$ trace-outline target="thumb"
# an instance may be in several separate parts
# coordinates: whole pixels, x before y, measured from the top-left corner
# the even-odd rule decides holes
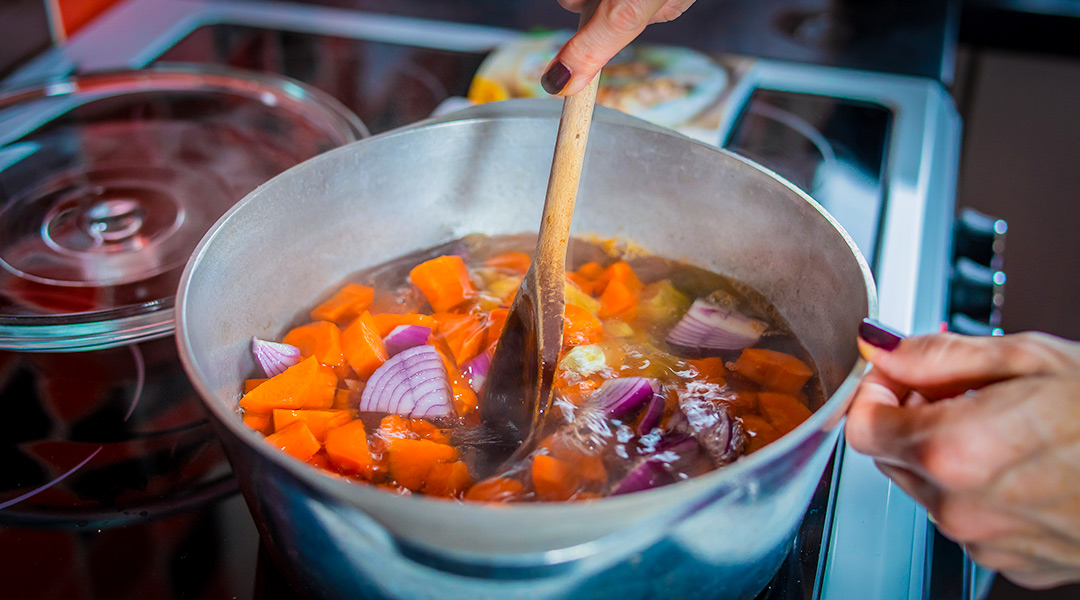
[[[973,389],[977,389],[996,382],[1023,376],[1054,373],[1065,367],[1067,355],[1053,338],[1040,334],[1019,334],[1001,337],[974,337],[946,333],[913,337],[901,340],[891,350],[876,344],[874,331],[868,331],[866,326],[877,327],[868,321],[860,329],[860,349],[881,375],[919,392],[931,400],[953,397]]]
[[[597,7],[594,15],[563,47],[550,64],[540,80],[547,93],[569,96],[582,90],[611,58],[640,34],[660,9],[666,4],[667,0],[603,0]]]

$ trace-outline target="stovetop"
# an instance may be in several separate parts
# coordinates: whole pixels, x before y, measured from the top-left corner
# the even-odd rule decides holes
[[[241,499],[234,492],[227,468],[202,409],[174,358],[146,361],[169,353],[154,342],[147,354],[140,345],[102,357],[69,355],[50,368],[51,355],[0,356],[0,400],[14,409],[8,425],[0,424],[0,461],[14,466],[0,477],[0,549],[11,558],[0,562],[0,574],[19,598],[293,598],[293,593],[260,549],[257,532]],[[882,320],[906,331],[934,329],[941,319],[953,187],[948,166],[955,158],[955,115],[936,84],[913,79],[758,61],[732,85],[716,143],[755,159],[809,192],[844,224],[873,267],[880,288]],[[214,2],[202,18],[170,15],[160,2],[134,2],[59,55],[42,57],[41,66],[64,60],[97,66],[143,66],[156,62],[212,63],[285,75],[330,92],[377,133],[423,119],[447,97],[464,95],[488,48],[513,33],[488,29],[440,31],[440,35],[424,36],[424,23],[378,19],[372,22],[342,12],[291,13],[280,7],[248,12],[242,3]],[[931,532],[924,512],[884,480],[868,460],[841,446],[818,488],[787,560],[760,598],[778,600],[926,596]],[[143,27],[122,52],[106,42],[109,31],[129,31],[133,23],[146,24],[151,14],[167,25]],[[95,387],[73,377],[81,369],[103,380]]]

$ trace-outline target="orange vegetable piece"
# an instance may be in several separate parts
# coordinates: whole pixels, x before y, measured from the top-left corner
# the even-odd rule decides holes
[[[432,466],[422,491],[427,495],[446,497],[459,497],[472,483],[472,479],[468,472],[466,464],[461,460],[445,463],[438,463]]]
[[[479,482],[471,486],[464,496],[465,500],[481,502],[508,502],[521,496],[524,487],[521,481],[502,477],[492,477]]]
[[[689,360],[685,361],[697,369],[700,378],[719,384],[724,384],[728,372],[722,358],[718,357],[711,357],[701,359]]]
[[[608,474],[599,453],[593,453],[562,442],[558,433],[549,436],[540,443],[540,447],[547,449],[551,456],[571,466],[574,471],[584,482],[601,484],[607,482]]]
[[[314,356],[324,365],[334,368],[339,375],[345,375],[341,371],[345,366],[345,358],[342,352],[341,331],[334,323],[327,321],[319,321],[295,328],[288,332],[283,339],[283,343],[295,346],[299,349],[302,356]]]
[[[509,309],[503,308],[495,308],[488,314],[488,325],[485,342],[485,347],[489,347],[497,343],[505,326],[506,319],[509,313]]]
[[[308,464],[324,470],[335,471],[334,466],[324,451],[319,451],[306,461]]]
[[[600,341],[603,335],[603,326],[599,319],[580,306],[566,303],[564,317],[563,342],[564,347],[581,345],[594,344]]]
[[[434,345],[439,352],[447,372],[454,398],[455,415],[464,416],[478,410],[478,398],[468,381],[457,366],[450,355],[445,343]]]
[[[418,325],[428,327],[434,331],[437,326],[435,319],[431,315],[417,314],[373,314],[372,320],[380,337],[384,338],[388,335],[397,327],[401,325]]]
[[[758,416],[750,415],[740,417],[748,436],[747,449],[748,453],[753,452],[778,439],[781,437],[781,433],[766,421]]]
[[[590,262],[584,264],[577,269],[574,274],[585,280],[594,281],[601,279],[604,274],[605,270],[598,262]]]
[[[642,283],[628,263],[620,261],[609,266],[600,278],[607,281],[609,286],[611,282],[620,282],[630,291],[639,294],[643,287]]]
[[[329,430],[326,435],[324,446],[327,454],[331,461],[341,470],[348,473],[369,475],[374,471],[375,463],[368,446],[366,433],[363,422],[359,420],[354,420]]]
[[[735,363],[735,371],[746,378],[762,385],[766,390],[792,394],[799,392],[813,374],[809,366],[797,358],[791,355],[771,350],[756,348],[749,348],[744,350]]]
[[[390,440],[387,446],[387,453],[390,477],[400,485],[414,491],[421,491],[432,469],[436,464],[452,462],[459,459],[458,451],[451,446],[437,443],[427,440],[416,440],[404,438],[396,438]]]
[[[486,327],[481,316],[471,314],[461,315],[446,313],[439,313],[434,316],[438,324],[437,334],[445,340],[458,366],[463,365],[478,354],[485,341]]]
[[[238,405],[246,412],[270,414],[274,408],[305,409],[321,409],[330,408],[334,401],[337,382],[337,377],[329,367],[321,365],[315,357],[309,357],[263,383],[244,396]]]
[[[273,414],[274,430],[279,431],[297,421],[301,421],[306,423],[314,436],[321,442],[325,440],[327,432],[331,429],[353,420],[349,410],[323,410],[303,409],[299,410],[285,409],[274,409]]]
[[[547,455],[539,454],[533,457],[531,475],[534,488],[539,496],[544,500],[557,501],[567,500],[577,492],[580,485],[579,477],[568,463]]]
[[[365,311],[351,323],[341,335],[341,344],[344,355],[348,363],[361,379],[366,381],[377,368],[387,361],[388,355],[384,344],[370,313]]]
[[[806,405],[795,397],[787,394],[768,392],[761,392],[757,394],[762,416],[782,434],[786,434],[804,421],[809,418],[812,413]]]
[[[349,410],[355,407],[356,402],[354,400],[353,391],[346,389],[337,389],[335,392],[334,400],[331,408],[338,410]]]
[[[271,414],[249,412],[245,412],[243,416],[243,422],[252,429],[266,435],[273,433],[273,427]]]
[[[443,444],[449,444],[449,439],[443,430],[430,422],[423,419],[410,419],[408,425],[409,429],[421,438]]]
[[[268,378],[254,378],[252,379],[246,379],[244,383],[244,394],[248,393],[257,387],[264,382],[268,380]]]
[[[321,444],[304,422],[295,422],[288,426],[266,437],[266,441],[287,453],[303,461],[307,461],[321,448]]]
[[[446,312],[475,294],[476,289],[470,277],[464,262],[460,256],[446,255],[429,260],[415,267],[409,274],[410,280],[425,296],[435,312]]]
[[[630,319],[636,316],[636,311],[640,298],[639,293],[633,290],[624,282],[620,280],[612,280],[605,287],[600,297],[601,308],[598,314],[600,318],[620,317]]]
[[[373,288],[353,283],[345,286],[327,301],[314,308],[310,313],[312,319],[318,321],[327,321],[337,323],[341,323],[350,321],[359,315],[370,306],[374,299],[375,290]]]
[[[531,259],[527,254],[520,252],[510,252],[488,259],[483,264],[488,267],[500,268],[512,271],[518,274],[525,274],[531,265]]]

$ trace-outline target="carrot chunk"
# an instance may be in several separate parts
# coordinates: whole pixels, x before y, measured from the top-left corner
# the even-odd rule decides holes
[[[253,379],[246,379],[244,383],[244,394],[248,393],[257,387],[264,382],[268,380],[268,378],[255,378]]]
[[[442,444],[449,444],[449,439],[445,431],[430,422],[423,419],[410,419],[408,425],[409,429],[421,438]]]
[[[490,258],[484,262],[484,266],[505,269],[522,275],[527,272],[531,264],[531,259],[527,254],[520,252],[510,252]]]
[[[444,497],[459,497],[472,483],[466,464],[461,460],[445,463],[437,463],[432,466],[422,491],[428,495]]]
[[[266,437],[266,441],[287,453],[303,461],[307,461],[321,448],[321,444],[304,421],[294,423]]]
[[[582,307],[572,304],[565,304],[563,342],[564,347],[599,343],[603,335],[603,326],[599,319]]]
[[[350,321],[359,315],[370,306],[374,299],[375,290],[373,288],[357,284],[347,284],[332,297],[312,310],[310,314],[312,319],[318,321],[327,321],[337,323],[342,323]]]
[[[583,482],[604,484],[607,480],[608,474],[599,453],[591,452],[563,442],[558,434],[551,434],[540,443],[540,447],[547,449],[551,457],[555,458],[569,465]]]
[[[735,364],[735,371],[748,379],[760,384],[768,390],[784,393],[793,394],[799,392],[813,374],[810,367],[796,357],[783,353],[771,350],[756,348],[748,348],[742,352]]]
[[[632,290],[625,282],[618,280],[612,280],[606,286],[600,297],[601,306],[598,315],[601,318],[621,317],[627,319],[631,319],[635,316],[639,298],[638,292]]]
[[[458,460],[459,456],[457,450],[451,446],[437,443],[427,440],[416,440],[404,438],[396,438],[389,441],[387,451],[390,477],[400,485],[413,491],[421,491],[433,467],[439,463],[446,463]]]
[[[272,418],[270,414],[250,412],[246,412],[243,416],[243,421],[248,427],[265,435],[271,434],[274,430],[272,422]]]
[[[601,277],[609,283],[617,281],[622,283],[627,289],[636,294],[641,292],[643,285],[629,264],[623,261],[619,261],[609,266]]]
[[[341,336],[341,331],[334,323],[327,321],[319,321],[295,328],[288,332],[283,339],[283,343],[297,347],[303,357],[315,356],[321,364],[331,367],[340,377],[346,374],[341,371],[346,365],[345,358],[342,351]]]
[[[461,256],[447,255],[435,258],[420,264],[411,271],[409,275],[411,281],[423,294],[436,312],[447,312],[477,292]]]
[[[434,331],[437,326],[435,319],[431,315],[417,314],[373,314],[372,319],[379,336],[384,338],[388,335],[397,327],[401,325],[418,325],[428,327]]]
[[[569,464],[547,455],[539,454],[533,457],[531,473],[533,485],[537,493],[542,499],[552,501],[560,501],[567,500],[577,492],[580,484],[578,476]]]
[[[335,392],[334,400],[331,408],[338,410],[347,410],[355,408],[357,403],[358,403],[359,393],[354,397],[354,391],[347,389],[337,389]]]
[[[381,336],[379,336],[376,326],[370,313],[365,311],[351,323],[341,335],[341,344],[344,355],[348,363],[361,379],[367,380],[376,369],[389,358]]]
[[[471,486],[465,494],[464,499],[479,502],[508,502],[521,496],[524,486],[520,481],[502,477],[492,477],[479,482]]]
[[[314,436],[321,442],[325,440],[327,432],[331,429],[344,424],[352,420],[350,412],[346,410],[323,410],[303,409],[299,410],[285,409],[274,409],[273,414],[273,422],[275,430],[279,431],[289,426],[294,422],[301,421],[306,423]]]
[[[727,376],[727,371],[723,359],[719,357],[711,357],[702,359],[688,360],[686,362],[692,365],[698,372],[698,378],[719,384],[724,384]]]
[[[479,400],[468,380],[457,365],[445,343],[435,344],[446,369],[452,392],[454,396],[454,405],[455,415],[464,416],[474,412],[479,408]]]
[[[510,309],[502,308],[495,308],[489,314],[488,326],[484,346],[489,347],[497,343],[505,326],[505,323]]]
[[[607,282],[602,280],[605,270],[598,262],[590,262],[584,264],[571,274],[573,277],[571,278],[582,290],[591,295],[595,295],[601,293]]]
[[[369,475],[373,472],[375,464],[368,446],[366,433],[363,422],[359,420],[354,420],[329,430],[326,435],[325,450],[330,459],[338,468],[347,473]]]
[[[486,327],[483,320],[480,316],[470,314],[462,315],[447,313],[439,313],[433,316],[438,324],[437,333],[445,341],[458,365],[463,365],[478,354],[485,340]]]
[[[757,394],[762,416],[781,434],[786,434],[811,416],[811,412],[805,404],[795,397],[788,394],[769,392],[761,392]]]
[[[300,408],[324,409],[332,406],[338,379],[331,369],[320,364],[316,357],[310,357],[289,368],[284,372],[271,378],[243,396],[239,404],[244,411],[268,414],[276,408],[302,409]]]
[[[750,415],[739,417],[748,435],[747,450],[748,453],[753,452],[778,439],[781,437],[781,433],[766,421],[758,416]]]

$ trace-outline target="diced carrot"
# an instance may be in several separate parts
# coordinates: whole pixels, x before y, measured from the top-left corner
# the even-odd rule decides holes
[[[449,444],[449,439],[445,432],[435,425],[423,419],[410,419],[408,425],[409,429],[419,436],[420,438],[443,444]]]
[[[298,421],[268,436],[265,440],[287,453],[303,461],[307,461],[312,456],[321,449],[321,445],[306,423]]]
[[[599,342],[603,335],[603,326],[599,319],[580,306],[566,303],[564,317],[563,342],[564,347],[592,344]]]
[[[458,365],[463,365],[477,355],[485,342],[486,325],[480,316],[471,314],[462,315],[447,313],[438,313],[433,316],[438,324],[437,333],[445,341]]]
[[[431,468],[422,491],[428,495],[444,497],[459,497],[472,483],[466,464],[461,460],[445,463],[437,463]]]
[[[719,357],[711,357],[707,358],[690,360],[685,361],[693,366],[698,372],[699,378],[722,385],[725,383],[727,372],[723,359]]]
[[[489,259],[484,262],[484,266],[505,269],[520,274],[525,274],[528,270],[531,264],[531,259],[527,254],[520,252],[509,252]]]
[[[365,311],[351,323],[341,335],[341,344],[344,355],[348,363],[360,378],[366,381],[376,369],[388,359],[386,348],[370,313]]]
[[[727,404],[730,412],[736,416],[740,416],[752,414],[760,414],[760,409],[757,393],[745,390],[738,390]]]
[[[390,477],[399,484],[413,491],[421,491],[432,469],[436,464],[455,461],[459,459],[458,451],[452,446],[437,443],[427,440],[417,440],[402,438],[389,440],[387,451]]]
[[[503,477],[493,477],[481,481],[471,486],[464,496],[465,500],[481,502],[508,502],[521,496],[524,487],[521,481]]]
[[[624,284],[627,289],[636,294],[640,293],[643,287],[643,284],[628,263],[622,261],[618,261],[609,266],[598,279],[606,282],[609,286],[611,282],[618,281]]]
[[[586,379],[578,379],[576,376],[572,382],[564,377],[560,377],[556,380],[555,387],[555,391],[562,399],[579,407],[601,384],[602,379],[598,376],[593,376]]]
[[[366,433],[363,422],[359,420],[354,420],[329,430],[326,435],[325,446],[326,452],[332,462],[341,470],[348,473],[370,475],[376,467],[368,446]]]
[[[410,280],[423,294],[436,312],[446,312],[475,294],[476,290],[464,262],[460,256],[446,255],[429,260],[415,267],[409,274]]]
[[[598,452],[590,452],[563,442],[558,433],[548,436],[538,446],[547,450],[550,456],[570,465],[580,478],[587,483],[606,483],[608,475],[601,456]]]
[[[797,358],[791,355],[771,350],[756,348],[745,349],[735,363],[735,371],[748,379],[760,384],[768,390],[791,394],[799,392],[813,374],[810,367]]]
[[[356,284],[347,284],[331,298],[318,306],[310,312],[311,318],[317,321],[327,321],[337,323],[344,323],[350,321],[369,308],[374,299],[374,288]]]
[[[439,352],[447,372],[454,398],[455,415],[462,416],[470,414],[478,410],[479,399],[466,378],[456,364],[445,342],[439,339],[440,343],[433,345]]]
[[[248,427],[265,435],[270,435],[274,431],[271,414],[249,412],[245,411],[243,417],[243,421]]]
[[[747,452],[751,453],[780,438],[782,434],[766,421],[760,417],[752,415],[746,415],[739,418],[748,435]]]
[[[319,451],[306,461],[308,464],[327,471],[335,471],[336,469],[324,451]]]
[[[437,325],[435,320],[431,315],[417,314],[373,314],[372,320],[380,337],[385,337],[397,327],[401,325],[418,325],[428,327],[434,331]]]
[[[495,308],[488,314],[488,325],[485,342],[485,347],[489,347],[497,343],[505,325],[506,319],[510,309],[502,308]]]
[[[321,410],[303,409],[299,410],[285,409],[274,409],[273,414],[273,422],[275,431],[279,431],[298,421],[305,422],[315,437],[321,442],[325,440],[327,432],[331,429],[353,420],[349,410]]]
[[[358,395],[354,398],[354,391],[347,389],[337,389],[335,392],[334,400],[331,408],[338,410],[349,410],[355,408]]]
[[[606,286],[600,297],[601,307],[598,316],[605,319],[616,316],[631,320],[635,315],[639,298],[638,292],[631,290],[622,280],[612,280]]]
[[[396,414],[390,414],[383,417],[378,428],[378,435],[386,439],[411,437],[411,431],[409,419]]]
[[[271,378],[248,393],[241,399],[239,405],[246,411],[268,414],[276,408],[303,409],[324,409],[332,407],[338,378],[331,369],[320,364],[316,357],[310,357],[289,368],[284,372]]]
[[[571,498],[571,500],[576,501],[585,501],[599,499],[603,497],[603,495],[597,492],[589,492],[580,492]]]
[[[761,392],[757,394],[762,416],[782,434],[786,434],[804,421],[809,418],[812,413],[806,405],[798,399],[788,394],[768,392]]]
[[[244,394],[248,393],[257,387],[262,383],[268,380],[268,378],[254,378],[252,379],[246,379],[244,383]]]
[[[577,492],[580,484],[578,476],[573,470],[571,466],[564,462],[547,455],[539,454],[534,456],[531,471],[531,476],[534,488],[542,500],[559,501],[567,500]]]
[[[591,296],[595,294],[596,282],[592,279],[587,278],[576,272],[568,272],[566,275],[568,281],[572,283],[583,292]]]
[[[321,364],[332,367],[339,376],[346,376],[348,371],[342,371],[346,366],[345,358],[342,352],[341,331],[334,323],[327,321],[318,321],[313,323],[295,328],[288,332],[283,339],[283,343],[292,345],[298,348],[302,356],[315,356]]]
[[[598,262],[589,262],[580,266],[574,273],[580,277],[587,280],[594,281],[601,278],[603,275],[605,270]]]

